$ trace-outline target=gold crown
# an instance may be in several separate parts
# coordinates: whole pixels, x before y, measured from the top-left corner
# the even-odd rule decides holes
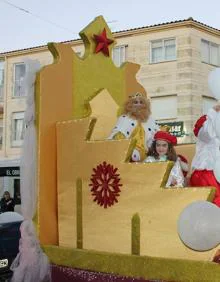
[[[161,125],[160,127],[160,131],[162,131],[169,132],[171,127],[167,125]]]
[[[143,94],[139,92],[135,93],[129,96],[130,99],[134,99],[140,97],[145,98],[147,97]]]

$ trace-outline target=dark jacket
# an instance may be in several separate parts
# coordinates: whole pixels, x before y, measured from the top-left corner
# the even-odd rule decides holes
[[[4,213],[2,212],[14,211],[14,205],[15,207],[14,199],[12,198],[6,200],[5,198],[2,198],[0,204],[0,212]]]

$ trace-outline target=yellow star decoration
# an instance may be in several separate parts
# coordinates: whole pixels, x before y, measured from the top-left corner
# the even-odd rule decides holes
[[[102,89],[107,89],[108,91],[119,106],[122,106],[127,97],[134,92],[138,92],[139,91],[145,93],[144,89],[136,80],[135,76],[140,66],[132,63],[125,63],[119,68],[116,67],[113,62],[111,56],[107,57],[102,54],[102,52],[95,54],[96,44],[94,40],[94,34],[99,34],[106,28],[107,37],[112,40],[114,39],[111,32],[103,18],[104,17],[98,17],[79,33],[85,44],[85,53],[82,59],[78,58],[74,58],[73,65],[73,75],[74,79],[73,88],[73,117],[78,118],[87,117],[92,113],[88,102],[99,93]],[[111,55],[115,43],[108,46]]]
[[[207,260],[210,256],[212,252],[195,252],[187,248],[183,245],[178,237],[176,229],[176,223],[179,215],[183,208],[193,201],[207,199],[210,189],[182,188],[165,189],[160,187],[167,169],[167,162],[147,164],[142,164],[124,163],[129,145],[129,140],[113,141],[95,141],[85,140],[89,127],[91,131],[91,119],[85,119],[57,123],[58,168],[58,207],[59,237],[59,246],[64,247],[76,248],[77,237],[76,224],[76,184],[77,178],[81,178],[83,183],[82,192],[83,236],[83,248],[104,251],[130,254],[131,250],[131,218],[134,213],[139,212],[141,223],[141,255],[156,256],[170,258],[183,258],[201,260]],[[118,168],[122,184],[121,191],[117,204],[105,209],[94,202],[90,190],[89,184],[93,169],[104,161]]]

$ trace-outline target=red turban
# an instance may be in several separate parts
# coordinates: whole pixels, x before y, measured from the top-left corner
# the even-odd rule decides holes
[[[162,131],[157,131],[154,136],[154,139],[157,140],[163,140],[167,142],[173,144],[171,145],[176,145],[177,143],[177,138],[169,133],[170,132]]]
[[[196,122],[194,126],[194,130],[193,130],[196,137],[197,137],[200,129],[203,125],[207,118],[207,115],[204,115],[200,117]]]

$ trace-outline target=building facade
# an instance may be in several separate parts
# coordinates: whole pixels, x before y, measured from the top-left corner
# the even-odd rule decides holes
[[[220,31],[190,18],[185,20],[129,30],[113,33],[117,43],[113,51],[112,57],[116,66],[120,66],[123,62],[128,61],[140,64],[141,68],[137,75],[137,79],[145,88],[151,100],[152,114],[160,124],[167,124],[171,126],[171,130],[178,138],[178,143],[194,143],[193,130],[193,124],[199,116],[206,113],[208,109],[216,103],[208,88],[208,76],[209,72],[220,65]],[[19,165],[24,132],[24,125],[25,97],[21,87],[25,72],[24,58],[37,59],[44,66],[53,63],[53,58],[46,45],[33,48],[8,52],[0,54],[0,172],[0,196],[4,190],[9,190],[14,198],[19,192]],[[84,52],[83,41],[79,39],[63,43],[70,44],[75,52],[82,57]]]

